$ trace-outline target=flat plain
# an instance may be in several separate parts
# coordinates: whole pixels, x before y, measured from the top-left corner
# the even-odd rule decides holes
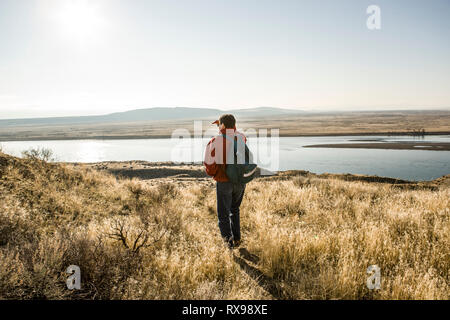
[[[313,136],[336,135],[377,135],[410,134],[423,130],[428,134],[450,134],[450,110],[441,111],[393,111],[320,113],[259,118],[243,118],[237,119],[237,127],[245,132],[251,129],[255,130],[266,129],[279,129],[280,136]],[[88,139],[136,139],[159,138],[170,138],[175,129],[187,129],[193,136],[194,132],[194,121],[202,121],[202,131],[215,128],[211,123],[215,118],[204,119],[170,120],[108,123],[52,125],[41,126],[37,125],[5,126],[0,127],[0,141]]]

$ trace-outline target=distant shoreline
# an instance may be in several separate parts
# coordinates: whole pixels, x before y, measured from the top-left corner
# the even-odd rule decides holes
[[[81,136],[77,137],[73,136],[66,136],[62,137],[58,136],[29,137],[8,138],[4,140],[5,139],[0,138],[0,142],[33,141],[49,141],[56,140],[54,141],[75,140],[126,140],[149,139],[170,139],[172,135],[128,135],[130,136],[122,135],[112,135],[110,136]],[[434,132],[426,132],[424,136],[416,135],[406,132],[351,132],[329,133],[300,134],[290,133],[285,134],[281,133],[278,137],[315,137],[338,136],[414,136],[419,138],[425,136],[432,135],[450,135],[450,131],[438,131]]]
[[[386,149],[403,150],[413,150],[436,151],[450,151],[450,143],[442,142],[437,143],[427,142],[382,142],[378,143],[357,143],[321,144],[302,146],[305,148],[346,148],[369,149],[381,149],[388,150]]]
[[[195,163],[183,162],[179,163],[171,162],[155,162],[140,160],[133,160],[129,161],[105,161],[85,163],[79,162],[58,162],[60,163],[75,167],[81,166],[101,171],[108,171],[114,175],[129,178],[136,178],[147,181],[152,180],[169,179],[181,181],[192,181],[212,183],[213,181],[212,177],[208,176],[205,171],[202,163]],[[423,180],[413,180],[384,176],[344,173],[318,173],[302,170],[281,170],[269,175],[263,176],[258,171],[257,177],[264,179],[279,179],[284,177],[295,176],[334,178],[350,181],[360,181],[384,183],[388,183],[398,185],[424,185],[432,183],[444,183],[448,185],[450,180],[450,175],[444,175],[435,179]]]

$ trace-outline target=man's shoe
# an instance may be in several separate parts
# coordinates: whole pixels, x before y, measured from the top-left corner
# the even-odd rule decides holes
[[[237,248],[238,247],[241,245],[241,240],[234,240],[233,243],[233,247]]]

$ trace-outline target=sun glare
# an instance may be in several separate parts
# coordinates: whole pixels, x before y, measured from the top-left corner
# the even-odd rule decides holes
[[[57,18],[62,32],[70,36],[75,36],[83,40],[94,35],[103,26],[103,21],[100,15],[99,8],[91,2],[80,0],[72,1],[64,2],[62,6],[58,9]]]

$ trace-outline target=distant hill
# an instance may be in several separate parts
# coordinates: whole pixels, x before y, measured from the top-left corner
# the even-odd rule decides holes
[[[293,114],[302,114],[306,112],[299,110],[265,107],[246,109],[239,109],[230,111],[226,111],[218,109],[208,108],[197,108],[175,107],[173,108],[156,108],[138,109],[122,112],[118,112],[105,115],[93,116],[60,117],[38,118],[10,119],[0,120],[0,126],[42,125],[82,124],[131,122],[140,121],[177,120],[192,119],[205,120],[216,118],[225,113],[231,113],[238,117],[245,117],[254,118],[272,116],[279,116]]]
[[[252,117],[252,118],[260,116],[260,117],[273,116],[287,115],[296,114],[302,114],[309,113],[301,110],[287,109],[268,107],[258,107],[260,108],[241,109],[229,111],[231,113],[239,117]],[[226,111],[220,111],[222,113]]]

